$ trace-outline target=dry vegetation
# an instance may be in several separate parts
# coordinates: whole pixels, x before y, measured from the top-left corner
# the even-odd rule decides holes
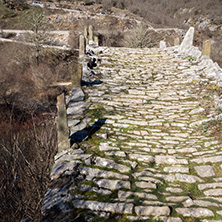
[[[19,221],[23,218],[27,217],[35,221],[40,221],[40,216],[41,202],[47,187],[50,167],[57,149],[57,140],[55,124],[55,108],[56,96],[67,89],[61,88],[50,87],[53,81],[70,80],[70,70],[69,63],[75,59],[71,53],[67,53],[55,51],[47,51],[41,50],[38,65],[34,56],[35,49],[19,44],[4,43],[0,45],[0,131],[1,135],[0,144],[0,188],[1,192],[0,197],[0,221]]]
[[[184,27],[183,22],[191,16],[195,16],[197,17],[201,14],[207,14],[214,19],[216,23],[222,24],[221,12],[222,0],[216,0],[214,1],[210,0],[198,0],[194,1],[188,0],[164,0],[166,1],[158,0],[139,0],[135,1],[131,0],[101,0],[100,2],[108,9],[114,6],[123,9],[127,9],[132,12],[139,15],[149,21],[155,24],[170,26],[175,27]],[[177,12],[181,11],[180,16],[178,15],[175,21],[174,17]],[[188,10],[193,8],[196,10]],[[182,8],[184,11],[182,12]]]

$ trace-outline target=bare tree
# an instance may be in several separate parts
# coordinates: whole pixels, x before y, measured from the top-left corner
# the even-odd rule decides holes
[[[32,17],[30,21],[28,21],[31,27],[31,30],[34,32],[29,35],[29,39],[34,45],[34,52],[36,60],[36,63],[39,64],[39,58],[43,50],[43,45],[45,44],[49,44],[51,40],[51,39],[49,35],[50,27],[45,15],[43,12],[35,12]]]
[[[49,170],[57,148],[56,141],[56,129],[53,121],[47,119],[43,120],[37,119],[29,123],[18,129],[18,126],[10,123],[0,127],[0,131],[2,135],[0,142],[0,150],[1,154],[0,161],[0,191],[1,189],[0,198],[1,201],[0,206],[0,217],[2,222],[11,221],[19,221],[23,218],[29,218],[33,221],[40,221],[41,215],[41,203],[45,193],[49,179]]]
[[[150,47],[152,45],[152,41],[150,37],[150,33],[147,26],[142,24],[140,25],[125,36],[124,41],[124,45],[127,47],[135,48],[139,48]]]

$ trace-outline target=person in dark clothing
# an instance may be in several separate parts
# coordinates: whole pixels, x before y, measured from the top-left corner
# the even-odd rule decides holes
[[[94,58],[88,62],[87,65],[90,69],[92,69],[97,66],[96,61],[96,59]]]

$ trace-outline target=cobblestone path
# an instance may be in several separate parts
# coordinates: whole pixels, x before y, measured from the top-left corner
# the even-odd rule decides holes
[[[141,49],[107,48],[101,55],[101,64],[95,69],[95,73],[101,73],[102,84],[84,88],[88,102],[92,103],[87,114],[91,119],[90,123],[97,129],[101,127],[91,138],[81,143],[84,153],[79,156],[80,174],[84,176],[84,180],[75,189],[75,194],[72,200],[73,207],[78,209],[79,214],[92,213],[95,221],[111,221],[112,216],[118,214],[116,221],[133,221],[137,220],[173,222],[188,221],[222,221],[222,177],[221,168],[222,156],[221,147],[215,139],[197,131],[194,125],[202,118],[200,114],[200,99],[196,87],[188,77],[190,73],[200,71],[197,64],[194,72],[190,62],[174,54],[168,54],[157,49]]]

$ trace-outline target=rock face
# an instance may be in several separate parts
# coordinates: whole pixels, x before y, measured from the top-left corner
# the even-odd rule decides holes
[[[69,130],[76,136],[71,141],[73,146],[69,149],[58,153],[51,171],[51,184],[43,203],[43,222],[52,221],[51,215],[60,214],[56,221],[105,221],[113,220],[120,221],[125,220],[129,221],[142,220],[147,221],[155,219],[166,222],[197,221],[212,221],[221,216],[222,190],[222,179],[220,171],[222,164],[221,145],[218,140],[201,130],[197,131],[194,123],[201,121],[203,123],[212,120],[204,116],[202,99],[206,92],[201,90],[193,79],[207,83],[206,73],[217,74],[210,71],[206,67],[212,67],[212,63],[207,59],[199,58],[195,62],[178,53],[178,46],[163,50],[155,48],[137,49],[99,47],[100,57],[94,75],[99,79],[101,84],[91,84],[73,89],[72,94],[67,100],[67,107]],[[192,52],[192,38],[193,30],[191,29],[181,46],[186,52],[186,47],[190,47]]]

